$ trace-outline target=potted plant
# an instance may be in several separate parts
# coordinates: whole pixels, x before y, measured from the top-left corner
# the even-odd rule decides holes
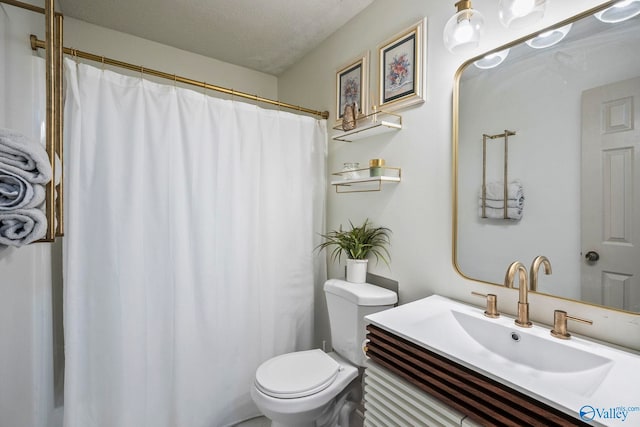
[[[319,251],[333,246],[331,253],[331,259],[340,261],[343,254],[347,257],[347,275],[346,280],[355,283],[364,283],[366,280],[366,276],[369,254],[375,256],[376,261],[383,260],[388,267],[390,256],[386,246],[390,244],[389,236],[392,231],[385,227],[373,227],[367,218],[361,226],[354,226],[350,220],[350,230],[343,230],[341,225],[339,229],[322,235],[325,241],[316,247]]]

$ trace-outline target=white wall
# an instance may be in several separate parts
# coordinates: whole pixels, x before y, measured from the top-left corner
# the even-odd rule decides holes
[[[373,267],[371,272],[399,280],[400,301],[404,303],[435,293],[478,304],[482,302],[471,295],[472,290],[497,293],[499,298],[499,310],[514,315],[517,303],[517,291],[466,280],[455,272],[452,262],[452,148],[451,140],[453,75],[466,59],[574,15],[601,2],[595,0],[576,2],[552,2],[544,19],[537,27],[515,31],[502,28],[497,19],[497,1],[476,0],[473,5],[484,13],[487,26],[483,44],[477,51],[467,55],[451,55],[442,45],[442,32],[447,19],[456,12],[453,3],[437,0],[378,0],[280,77],[279,84],[280,98],[319,109],[329,109],[335,119],[335,73],[338,67],[367,50],[371,51],[371,93],[375,100],[377,79],[377,44],[423,17],[428,17],[427,102],[420,106],[402,111],[404,129],[391,136],[384,135],[354,143],[330,142],[329,171],[339,171],[343,162],[354,160],[366,165],[369,158],[381,157],[386,159],[388,165],[402,167],[402,182],[395,187],[389,187],[378,193],[335,194],[332,188],[328,192],[327,229],[334,229],[349,221],[360,222],[366,217],[393,230],[391,272],[382,264]],[[640,319],[635,316],[542,295],[530,295],[532,321],[548,324],[552,322],[554,309],[564,309],[573,314],[594,320],[594,326],[572,325],[574,332],[640,349]],[[325,303],[318,283],[317,296],[317,344],[329,339]],[[329,277],[342,277],[342,266],[330,265]]]
[[[49,426],[53,403],[51,296],[51,245],[40,243],[18,250],[14,248],[0,249],[0,349],[0,425],[9,427],[35,426],[35,427]],[[0,127],[13,128],[35,139],[40,139],[32,108],[33,100],[31,73],[31,56],[28,39],[28,33],[43,24],[43,17],[2,4],[0,12],[2,27],[0,44],[3,48],[1,82],[4,92],[0,109]]]
[[[52,278],[60,280],[60,248],[43,242],[18,249],[10,248],[0,250],[0,427],[53,427],[53,379],[51,291]],[[277,98],[277,78],[272,76],[99,27],[65,17],[65,45],[120,60],[203,81],[270,98]],[[31,62],[32,52],[29,45],[29,35],[33,33],[44,40],[44,19],[42,15],[0,3],[0,127],[12,128],[34,137],[33,124],[33,102],[31,94]],[[42,2],[34,1],[37,5],[42,6]]]
[[[6,54],[7,47],[6,49],[8,34],[8,23],[9,19],[7,15],[4,11],[4,9],[0,9],[0,21],[2,25],[0,25],[0,58],[5,58],[7,53]],[[0,100],[4,100],[8,98],[6,98],[6,71],[5,67],[0,67]],[[0,120],[6,120],[5,116],[6,106],[5,107],[6,102],[0,102]]]
[[[65,35],[65,46],[130,63],[192,79],[197,81],[201,81],[268,98],[276,99],[278,82],[275,76],[259,72],[150,41],[67,17],[64,21]],[[144,77],[166,84],[172,84],[169,81],[146,76]],[[136,74],[122,69],[113,69],[119,73]],[[225,97],[222,93],[207,92],[208,95]],[[193,86],[185,86],[197,91],[203,90]],[[98,62],[93,66],[102,66]]]

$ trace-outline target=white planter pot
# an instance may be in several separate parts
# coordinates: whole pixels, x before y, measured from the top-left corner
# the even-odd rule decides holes
[[[368,262],[368,259],[361,260],[351,259],[347,259],[347,264],[346,281],[353,283],[366,283],[366,278]]]

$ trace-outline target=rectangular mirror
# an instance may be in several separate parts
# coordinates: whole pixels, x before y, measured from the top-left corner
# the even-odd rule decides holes
[[[502,285],[507,266],[516,259],[528,266],[536,255],[545,255],[552,261],[553,273],[549,276],[539,273],[538,292],[631,312],[640,312],[640,18],[640,1],[631,2],[610,2],[559,24],[468,61],[457,71],[454,92],[454,264],[459,273],[472,280]],[[626,3],[637,9],[636,16],[620,21],[620,3]],[[505,168],[508,183],[506,220],[504,209],[504,184]],[[511,134],[505,143],[504,132]],[[486,183],[483,200],[483,175]],[[521,189],[524,197],[515,194]]]

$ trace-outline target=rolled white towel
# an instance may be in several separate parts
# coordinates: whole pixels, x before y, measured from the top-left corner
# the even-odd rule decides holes
[[[38,207],[44,202],[46,193],[45,188],[39,184],[33,184],[29,182],[21,176],[4,169],[0,165],[0,212],[15,209],[26,209]]]
[[[495,219],[504,219],[504,209],[502,208],[498,209],[486,207],[485,212],[486,218]],[[507,219],[514,220],[521,220],[523,213],[523,209],[514,207],[507,207]],[[482,219],[483,215],[482,207],[479,207],[478,214]]]
[[[45,214],[39,209],[20,209],[4,212],[0,212],[0,245],[14,246],[18,247],[29,244],[42,238],[46,235],[47,223]]]
[[[486,184],[486,199],[492,199],[490,200],[500,201],[504,199],[504,186],[503,182],[498,181],[494,182],[490,182]],[[517,180],[515,180],[508,184],[507,189],[507,199],[517,200],[524,199],[523,185]],[[482,188],[480,188],[479,197],[482,198]]]
[[[0,128],[0,165],[4,169],[21,176],[31,183],[38,184],[44,184],[50,181],[52,177],[52,169],[45,148],[40,144],[13,130]]]

